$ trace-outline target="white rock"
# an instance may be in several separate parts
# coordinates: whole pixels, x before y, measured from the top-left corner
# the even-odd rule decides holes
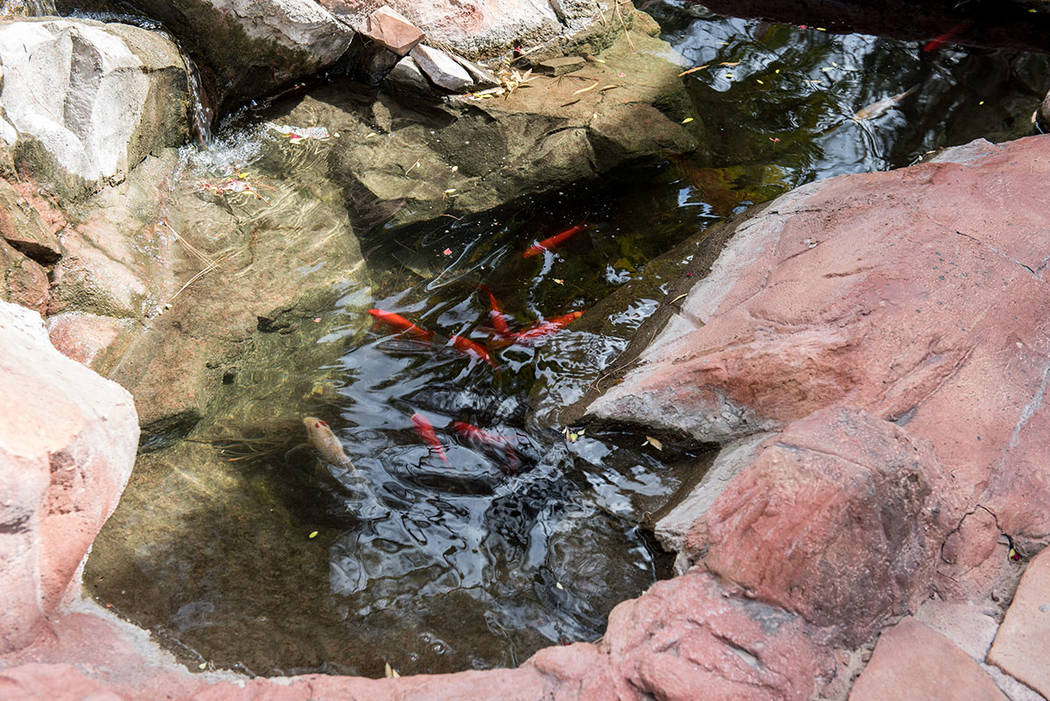
[[[89,182],[110,178],[119,179],[154,147],[181,142],[188,134],[186,70],[176,46],[156,33],[125,25],[108,25],[86,20],[48,19],[0,23],[0,63],[5,71],[0,101],[8,126],[0,125],[0,135],[9,143],[29,138],[38,141],[63,171]],[[55,174],[33,173],[44,178]]]
[[[455,59],[445,52],[435,48],[420,44],[413,49],[410,55],[416,62],[419,67],[434,84],[452,92],[464,92],[470,89],[474,84],[474,80],[470,75]]]

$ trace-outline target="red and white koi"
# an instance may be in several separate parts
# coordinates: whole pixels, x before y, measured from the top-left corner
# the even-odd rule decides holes
[[[437,435],[433,426],[427,418],[418,412],[412,415],[411,421],[417,433],[421,438],[442,461],[449,463],[442,444]]]
[[[307,432],[309,441],[311,445],[325,462],[338,466],[352,468],[354,467],[350,459],[346,454],[339,440],[326,422],[318,418],[309,416],[302,419]]]
[[[374,317],[377,321],[392,327],[412,337],[427,341],[433,340],[434,333],[421,328],[402,316],[395,313],[374,308],[368,310],[368,313]]]
[[[534,244],[527,249],[523,254],[524,258],[532,257],[550,249],[570,238],[576,234],[588,228],[588,224],[578,224],[555,235]]]

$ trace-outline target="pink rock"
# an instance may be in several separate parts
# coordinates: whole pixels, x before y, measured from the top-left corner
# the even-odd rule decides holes
[[[1001,692],[989,676],[974,660],[943,636],[909,617],[881,635],[868,665],[857,680],[849,697],[850,701],[883,701],[887,699],[922,699],[932,701],[1006,701],[1007,697]]]
[[[934,518],[939,506],[930,486],[941,481],[939,464],[925,443],[913,439],[904,429],[863,412],[849,409],[827,409],[790,424],[778,437],[762,445],[750,467],[734,479],[686,539],[686,551],[707,548],[703,563],[714,572],[746,588],[758,598],[797,612],[815,625],[839,627],[841,639],[852,646],[861,643],[889,617],[909,611],[927,591],[939,551],[939,534],[947,530]]]
[[[1050,697],[1050,666],[1047,655],[1050,650],[1050,550],[1045,550],[1029,563],[1012,602],[1000,627],[988,656],[988,661],[1039,692],[1045,697]]]
[[[413,48],[423,40],[425,34],[401,14],[383,5],[368,16],[361,34],[402,56],[406,56]]]
[[[77,312],[70,312],[48,317],[47,324],[50,341],[59,351],[68,357],[90,367],[97,355],[110,346],[124,328],[123,323],[113,318]]]
[[[1033,137],[999,145],[982,143],[951,151],[935,161],[892,172],[844,176],[806,185],[774,201],[743,222],[706,279],[694,286],[683,306],[640,357],[640,365],[589,407],[593,416],[689,434],[701,441],[725,442],[763,430],[785,426],[827,407],[854,407],[904,427],[915,444],[929,443],[944,479],[930,483],[946,529],[939,537],[952,536],[938,568],[938,587],[944,595],[965,598],[982,595],[1000,575],[1004,562],[999,530],[1011,534],[1022,551],[1029,554],[1050,543],[1050,444],[1038,438],[1050,430],[1050,408],[1044,400],[1050,371],[1045,339],[1050,333],[1050,297],[1047,293],[1045,251],[1050,249],[1050,194],[1036,183],[1050,177],[1050,137]]]
[[[99,529],[112,511],[129,476],[137,447],[138,423],[130,394],[62,355],[50,345],[40,316],[23,308],[0,302],[0,496],[0,563],[5,576],[0,581],[0,649],[7,650],[26,644],[45,615],[53,611],[63,598],[80,590],[74,575]]]
[[[46,271],[41,265],[0,239],[0,300],[9,301],[39,312],[45,312],[48,305],[49,284]]]

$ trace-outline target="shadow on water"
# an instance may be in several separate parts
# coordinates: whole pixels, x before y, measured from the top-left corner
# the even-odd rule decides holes
[[[157,633],[187,659],[262,674],[316,671],[380,675],[387,661],[404,674],[515,665],[546,644],[599,638],[611,607],[669,574],[667,557],[650,541],[650,518],[681,485],[694,482],[711,453],[628,432],[561,426],[557,414],[594,384],[689,266],[691,255],[677,247],[728,216],[803,183],[832,175],[906,165],[931,149],[981,136],[998,139],[1023,135],[1049,73],[1045,57],[949,48],[923,53],[918,44],[711,16],[682,4],[652,5],[670,41],[696,70],[683,75],[707,136],[703,149],[687,158],[640,167],[463,220],[446,217],[398,231],[377,231],[361,241],[372,279],[368,300],[343,300],[331,311],[348,331],[334,361],[279,368],[312,388],[296,408],[231,424],[223,434],[195,435],[141,456],[130,486],[151,485],[138,506],[121,516],[131,562],[97,549],[86,576],[95,596]],[[357,469],[324,464],[304,442],[303,415],[318,416],[329,423]],[[489,291],[514,332],[580,310],[583,317],[534,344],[500,342]],[[414,339],[368,317],[368,306],[397,313],[435,334],[430,340]],[[553,250],[523,258],[529,245],[581,223],[587,226]],[[852,119],[862,107],[917,86],[915,91],[872,119]],[[453,345],[455,335],[487,346],[490,362]],[[416,430],[415,415],[427,418],[446,458]],[[136,524],[164,517],[167,531],[137,538]],[[258,158],[250,142],[241,147],[246,163]],[[490,436],[464,432],[455,422],[469,423]],[[188,465],[205,466],[189,477]]]

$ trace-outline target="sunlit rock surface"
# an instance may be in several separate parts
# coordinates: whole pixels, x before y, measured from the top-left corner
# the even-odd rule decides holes
[[[0,64],[4,73],[0,98],[0,135],[19,167],[70,196],[108,181],[118,181],[153,149],[181,143],[189,136],[189,95],[186,70],[176,45],[159,34],[123,24],[104,24],[90,20],[26,19],[0,23]]]
[[[880,628],[889,613],[907,613],[934,590],[947,599],[1000,598],[1023,562],[1050,542],[1047,444],[1038,438],[1049,416],[1044,400],[1050,363],[1045,341],[1050,300],[1044,278],[1050,228],[1047,197],[1037,184],[1050,170],[1050,140],[1034,137],[996,146],[981,141],[947,151],[932,162],[897,171],[841,177],[804,186],[763,207],[742,223],[708,278],[700,282],[623,378],[589,407],[593,417],[668,430],[697,440],[725,442],[777,426],[781,432],[761,445],[752,464],[727,483],[718,499],[697,499],[693,525],[684,537],[684,555],[768,602],[774,602],[840,634],[847,645],[855,645]],[[747,420],[728,421],[726,404]],[[685,515],[678,512],[673,532],[680,532]],[[1006,557],[1012,541],[1018,557]]]
[[[312,0],[179,0],[175,2],[156,0],[136,0],[133,4],[152,17],[158,19],[201,59],[201,68],[205,73],[205,87],[223,113],[249,100],[264,98],[285,83],[311,74],[334,63],[347,49],[354,34],[353,30]]]
[[[484,0],[466,3],[453,0],[438,0],[430,2],[414,2],[410,0],[318,0],[321,5],[356,28],[361,27],[368,13],[384,4],[389,6],[406,17],[425,32],[431,41],[439,42],[460,52],[472,55],[492,55],[517,46],[529,48],[561,38],[572,36],[593,28],[619,29],[614,3],[603,0]],[[634,11],[627,5],[618,10],[630,21]]]
[[[106,518],[113,510],[131,471],[138,437],[137,417],[129,393],[59,353],[50,344],[38,313],[0,301],[0,500],[0,588],[5,605],[0,613],[0,650],[5,652],[22,647],[36,634],[43,618],[52,613],[65,596],[76,596],[79,591],[78,567]]]

